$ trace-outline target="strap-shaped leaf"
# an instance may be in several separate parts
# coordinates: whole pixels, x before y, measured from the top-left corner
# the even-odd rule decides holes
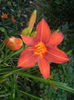
[[[45,79],[38,77],[32,75],[24,72],[21,72],[21,71],[25,71],[24,70],[23,68],[17,68],[19,69],[14,69],[9,72],[10,73],[5,74],[2,76],[0,76],[0,82],[3,82],[3,80],[13,74],[18,74],[19,76],[31,78],[40,82],[47,84],[53,83],[56,87],[57,85],[57,89],[58,88],[65,90],[69,92],[74,93],[74,89],[70,87],[65,83],[60,82],[48,79]],[[20,71],[20,73],[18,72]]]

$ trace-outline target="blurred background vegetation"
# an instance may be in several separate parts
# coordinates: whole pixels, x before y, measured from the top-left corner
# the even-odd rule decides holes
[[[65,34],[65,38],[64,40],[59,47],[60,48],[65,51],[66,51],[68,55],[71,59],[71,61],[64,64],[59,65],[55,64],[51,64],[51,74],[53,77],[53,79],[59,81],[67,83],[70,86],[74,88],[74,0],[0,0],[0,16],[4,13],[6,13],[8,16],[7,20],[0,17],[0,26],[2,26],[6,28],[9,36],[14,35],[12,36],[17,36],[19,37],[21,30],[27,26],[27,23],[32,12],[36,9],[38,14],[37,16],[37,20],[35,25],[44,17],[47,21],[49,25],[52,30],[53,31],[58,29],[63,32],[64,36]],[[16,70],[17,70],[16,65],[17,65],[18,55],[17,54],[12,57],[11,56],[14,52],[5,47],[4,42],[5,37],[3,32],[1,30],[0,32],[0,100],[42,100],[37,97],[43,98],[41,99],[46,100],[74,100],[74,94],[67,92],[63,90],[57,89],[52,88],[50,85],[46,85],[37,81],[23,76],[18,74]],[[42,77],[40,74],[40,73],[37,66],[33,67],[35,68],[27,69],[23,69],[23,72],[26,72],[36,76]],[[11,19],[11,16],[15,16],[14,17],[16,21],[14,23]],[[35,31],[35,26],[34,29]],[[20,74],[20,71],[19,72]]]

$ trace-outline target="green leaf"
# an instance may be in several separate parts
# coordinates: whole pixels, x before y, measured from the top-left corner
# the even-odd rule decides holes
[[[24,77],[26,77],[31,78],[35,80],[39,81],[43,83],[48,84],[52,83],[59,88],[65,90],[69,92],[74,93],[74,89],[68,86],[67,85],[66,83],[58,82],[53,80],[40,78],[26,73],[21,72],[17,74]]]
[[[37,100],[44,100],[41,98],[36,96],[23,91],[18,90],[20,91],[18,92],[24,93],[22,94],[26,94],[25,95]]]
[[[19,72],[19,71],[24,69],[22,68],[15,69],[17,68],[13,69],[9,72],[1,76],[0,77],[0,83],[1,83],[8,77],[14,74],[15,73]]]
[[[74,89],[68,86],[67,85],[66,83],[62,83],[62,82],[57,82],[58,81],[50,80],[50,79],[43,79],[44,78],[37,77],[32,75],[24,72],[21,72],[21,71],[24,71],[24,69],[23,68],[13,69],[13,70],[6,74],[1,77],[0,77],[0,82],[2,82],[5,78],[9,77],[10,75],[12,75],[12,74],[18,74],[19,76],[22,76],[22,77],[28,77],[28,78],[31,78],[38,81],[49,85],[50,83],[53,83],[55,86],[57,86],[57,88],[59,88],[67,91],[72,93],[74,93]],[[19,72],[20,71],[20,72]]]
[[[16,51],[12,53],[0,60],[0,64],[1,63],[4,61],[6,61],[10,58],[20,53],[23,49],[23,46],[21,49]]]
[[[5,34],[5,38],[9,38],[8,37],[7,33],[8,35],[8,31],[4,26],[0,26],[0,31],[1,31]]]

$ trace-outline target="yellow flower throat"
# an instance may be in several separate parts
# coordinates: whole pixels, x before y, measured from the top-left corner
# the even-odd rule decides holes
[[[43,56],[44,53],[47,52],[47,49],[44,43],[43,42],[39,42],[39,43],[35,45],[34,55],[35,54],[36,54],[40,56]]]

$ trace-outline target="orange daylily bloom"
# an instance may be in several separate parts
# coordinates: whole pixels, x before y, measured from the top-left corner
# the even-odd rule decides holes
[[[13,36],[11,36],[11,37],[6,39],[5,42],[6,46],[11,50],[17,50],[21,48],[23,44],[23,41],[19,38],[17,38]]]
[[[16,21],[13,15],[11,17],[11,21],[12,23],[16,22]]]
[[[8,15],[5,13],[4,12],[1,16],[1,18],[6,19],[8,18]]]
[[[52,62],[54,63],[61,64],[66,62],[70,60],[67,56],[65,52],[61,50],[57,47],[62,41],[64,37],[64,35],[60,32],[55,31],[52,35],[51,32],[50,28],[46,22],[45,19],[42,19],[38,24],[36,28],[37,33],[35,37],[34,38],[32,37],[25,36],[21,36],[23,40],[26,45],[31,46],[23,50],[18,60],[18,64],[17,67],[29,68],[34,66],[37,62],[38,63],[39,69],[44,78],[49,78],[50,76],[50,64],[47,62]]]

